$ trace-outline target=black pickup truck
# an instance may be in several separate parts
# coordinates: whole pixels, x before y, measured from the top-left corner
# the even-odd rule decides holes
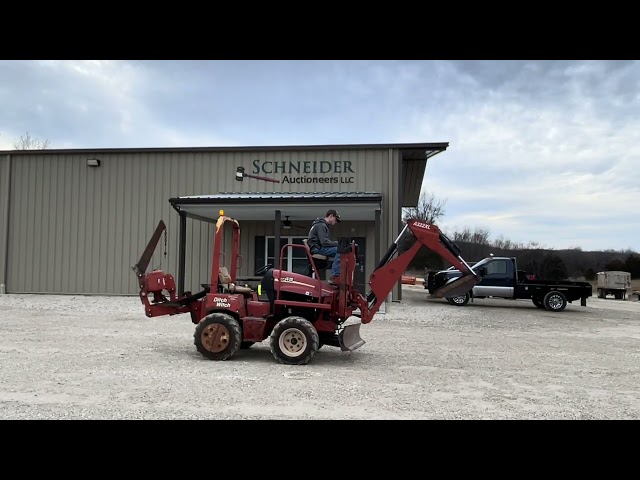
[[[490,256],[474,264],[470,264],[471,269],[479,274],[483,279],[466,294],[445,299],[451,304],[461,306],[466,305],[472,298],[484,298],[493,297],[507,299],[531,299],[534,305],[539,308],[557,312],[563,311],[569,303],[580,300],[582,306],[586,306],[586,299],[592,296],[592,285],[587,282],[539,280],[523,271],[517,269],[516,257],[498,257]],[[435,272],[427,272],[423,281],[423,286],[432,294],[439,288],[461,275],[458,270],[448,269]]]

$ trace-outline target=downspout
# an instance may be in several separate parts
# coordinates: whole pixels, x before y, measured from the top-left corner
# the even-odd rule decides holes
[[[0,282],[0,294],[6,294],[6,287],[8,272],[9,235],[9,220],[10,208],[11,164],[11,155],[7,153],[7,162],[5,186],[4,191],[5,191],[4,226],[4,246],[3,259],[4,261],[3,266],[2,279]]]

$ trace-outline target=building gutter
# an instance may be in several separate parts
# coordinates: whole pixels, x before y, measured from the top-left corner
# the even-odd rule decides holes
[[[0,294],[5,294],[7,289],[6,287],[8,271],[9,236],[10,194],[11,180],[11,155],[7,154],[6,159],[7,157],[6,177],[4,189],[5,194],[4,205],[4,250],[2,253],[4,262],[3,265],[2,279],[0,281]]]

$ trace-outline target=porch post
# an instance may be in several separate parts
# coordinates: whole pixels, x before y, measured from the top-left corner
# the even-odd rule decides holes
[[[180,212],[179,215],[179,261],[178,284],[178,296],[184,295],[185,271],[186,237],[186,216],[184,212]]]
[[[381,210],[376,208],[375,212],[374,235],[374,265],[378,265],[379,261],[380,261],[381,251]]]
[[[274,244],[274,268],[277,269],[279,268],[280,256],[280,243],[281,221],[281,211],[276,209],[275,214],[275,221]]]

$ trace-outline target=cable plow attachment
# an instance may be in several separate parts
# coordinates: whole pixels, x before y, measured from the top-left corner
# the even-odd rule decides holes
[[[205,296],[206,291],[200,292],[194,295],[190,294],[181,297],[177,296],[175,280],[173,276],[158,269],[147,272],[151,259],[164,231],[166,240],[167,227],[163,220],[160,220],[151,238],[137,263],[131,267],[137,278],[139,286],[139,296],[145,308],[146,317],[152,317],[185,313],[190,313],[194,324],[199,317],[200,300]]]

